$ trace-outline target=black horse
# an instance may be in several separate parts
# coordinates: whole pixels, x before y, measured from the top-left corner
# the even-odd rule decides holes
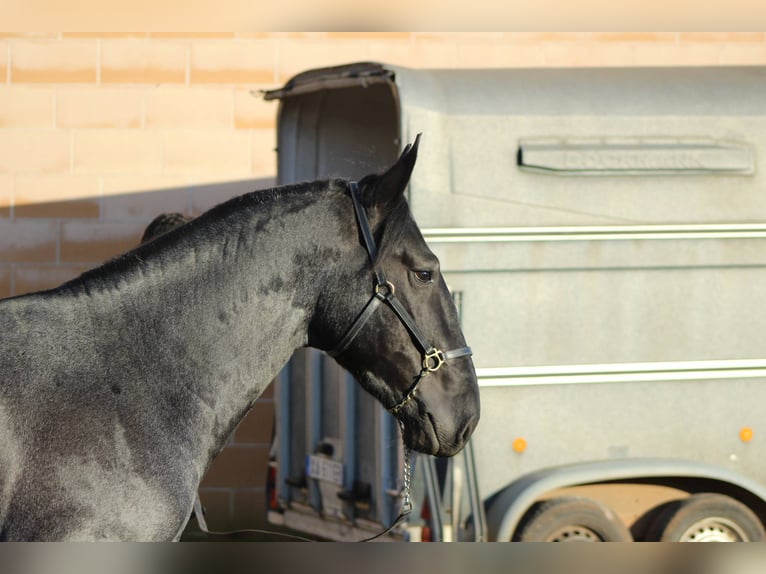
[[[338,179],[280,187],[239,196],[57,288],[0,301],[0,540],[177,540],[189,516],[200,479],[241,418],[298,347],[309,345],[328,351],[401,421],[406,445],[420,452],[448,457],[460,451],[479,420],[479,396],[475,374],[449,292],[402,196],[417,156],[417,139],[388,171],[353,182]]]

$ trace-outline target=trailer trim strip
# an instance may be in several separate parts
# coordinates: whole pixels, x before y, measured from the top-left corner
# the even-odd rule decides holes
[[[733,239],[766,238],[766,223],[753,223],[749,224],[706,224],[658,225],[589,226],[543,227],[471,228],[429,228],[421,230],[427,242],[438,243],[496,243],[519,242],[573,241],[657,240],[698,239]]]
[[[719,379],[766,378],[766,359],[743,359],[739,360],[626,363],[579,365],[538,366],[503,368],[480,368],[476,370],[480,387],[581,384],[680,381]]]

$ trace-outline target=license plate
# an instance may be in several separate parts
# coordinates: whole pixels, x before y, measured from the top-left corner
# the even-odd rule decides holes
[[[315,479],[328,481],[339,485],[343,485],[343,464],[337,461],[314,455],[308,455],[306,463],[306,471],[308,476]]]

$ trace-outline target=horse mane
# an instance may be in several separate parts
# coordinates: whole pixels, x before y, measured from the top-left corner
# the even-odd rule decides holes
[[[54,292],[88,291],[91,286],[129,277],[136,273],[142,273],[146,262],[173,249],[181,250],[189,248],[189,239],[194,236],[195,244],[220,235],[220,229],[231,226],[231,222],[244,219],[248,214],[280,199],[334,189],[342,189],[344,185],[340,179],[305,182],[253,191],[227,200],[211,208],[181,225],[183,219],[187,218],[180,214],[163,214],[154,219],[144,231],[142,242],[132,249],[112,258],[53,289]]]
[[[158,216],[147,226],[139,243],[145,243],[191,220],[192,216],[187,216],[180,213],[163,213]]]
[[[348,193],[346,180],[335,178],[326,180],[310,181],[253,191],[230,199],[215,206],[193,219],[176,213],[162,214],[154,219],[145,230],[140,243],[136,247],[105,262],[54,289],[56,291],[63,289],[67,291],[87,289],[89,284],[102,284],[109,280],[126,278],[136,273],[142,273],[145,262],[171,249],[185,249],[189,238],[194,236],[196,241],[218,236],[220,227],[226,227],[245,217],[247,213],[286,198],[319,193],[326,191],[338,191]],[[407,202],[402,198],[384,213],[384,220],[377,232],[379,249],[374,265],[378,266],[388,257],[403,237],[409,221]]]

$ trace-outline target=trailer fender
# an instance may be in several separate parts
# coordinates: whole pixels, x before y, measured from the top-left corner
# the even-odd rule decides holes
[[[747,491],[762,501],[766,502],[766,487],[759,483],[728,469],[713,465],[686,460],[664,459],[629,459],[602,461],[544,469],[523,476],[492,496],[487,502],[487,526],[490,540],[510,541],[522,518],[532,504],[547,492],[560,488],[598,482],[607,482],[637,478],[697,478],[710,479],[734,485]]]

